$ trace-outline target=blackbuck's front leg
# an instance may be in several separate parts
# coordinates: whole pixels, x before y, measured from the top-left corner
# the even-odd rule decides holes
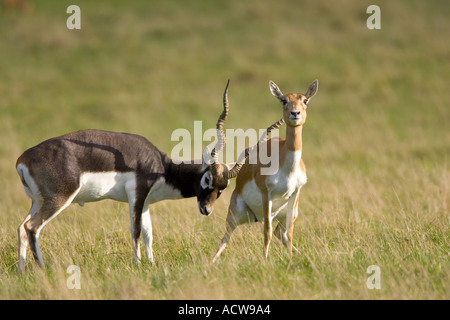
[[[152,233],[152,227],[149,209],[149,207],[145,205],[144,210],[146,210],[142,213],[141,220],[141,224],[142,232],[144,240],[145,248],[147,257],[150,263],[153,264],[154,262],[152,248],[152,242],[153,238]]]
[[[148,234],[148,227],[149,216],[148,219],[145,213],[149,211],[148,206],[145,205],[145,195],[149,193],[150,188],[146,189],[141,194],[136,194],[130,186],[127,186],[128,197],[129,201],[130,217],[130,231],[132,238],[132,243],[134,260],[136,264],[139,264],[141,259],[140,246],[139,241],[143,224],[145,231],[144,230],[145,238]]]
[[[130,201],[129,203],[130,217],[130,230],[132,242],[133,253],[134,263],[139,264],[141,259],[139,239],[141,230],[141,219],[142,209],[138,214],[135,201]]]
[[[290,258],[292,255],[292,251],[299,255],[300,251],[293,245],[293,233],[294,223],[298,215],[298,204],[300,193],[300,188],[298,191],[291,196],[288,202],[287,210],[285,218],[280,219],[276,218],[279,221],[274,231],[274,235],[281,241],[288,251]]]
[[[298,204],[300,193],[300,189],[299,187],[297,191],[294,195],[293,194],[289,200],[288,205],[288,210],[286,220],[286,226],[288,242],[287,245],[289,256],[292,257],[292,253],[293,249],[297,252],[299,252],[293,245],[293,232],[295,219],[297,218],[298,212]]]

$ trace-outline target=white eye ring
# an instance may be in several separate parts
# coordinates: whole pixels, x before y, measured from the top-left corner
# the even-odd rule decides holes
[[[212,182],[213,184],[213,177],[210,171],[207,171],[202,177],[200,183],[202,188],[205,189],[210,188],[208,189],[213,189]]]

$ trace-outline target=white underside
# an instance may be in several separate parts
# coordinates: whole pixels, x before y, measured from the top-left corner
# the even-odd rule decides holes
[[[123,173],[111,172],[106,172],[102,173],[85,173],[80,176],[80,191],[74,199],[73,201],[82,205],[85,202],[90,202],[108,199],[125,202],[129,202],[135,199],[136,195],[136,175],[132,172]],[[162,176],[160,179],[155,182],[147,196],[145,202],[146,205],[167,199],[175,199],[182,198],[180,191],[168,185]]]
[[[80,178],[80,189],[73,202],[83,205],[86,202],[99,201],[105,199],[111,199],[128,203],[130,195],[135,193],[136,183],[135,173],[131,172],[124,173],[112,172],[108,172],[96,173],[89,172],[81,174]]]
[[[68,199],[71,203],[76,203],[83,205],[87,202],[92,202],[106,199],[110,199],[123,202],[134,202],[136,197],[136,177],[134,172],[87,172],[80,175],[80,184],[78,188]],[[167,199],[177,199],[182,198],[180,191],[167,184],[162,176],[160,179],[155,182],[147,196],[145,202],[146,205]],[[19,164],[17,170],[26,183],[25,190],[26,194],[37,203],[42,203],[42,196],[33,178],[30,176],[28,168],[24,164]]]

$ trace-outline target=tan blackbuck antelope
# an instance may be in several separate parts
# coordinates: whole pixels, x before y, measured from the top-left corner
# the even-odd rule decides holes
[[[224,92],[223,110],[217,122],[217,142],[210,155],[209,162],[203,157],[202,164],[186,163],[177,164],[145,138],[137,135],[96,130],[82,130],[47,140],[38,145],[27,150],[18,158],[16,167],[26,193],[32,199],[32,205],[28,214],[18,229],[19,255],[18,270],[24,271],[28,243],[35,259],[40,266],[44,265],[39,245],[39,235],[43,227],[72,203],[80,204],[107,199],[129,202],[130,220],[134,258],[136,263],[140,262],[140,252],[139,239],[142,230],[148,260],[153,263],[152,242],[152,228],[148,205],[162,200],[186,198],[196,196],[200,212],[206,216],[212,213],[214,203],[228,184],[230,179],[236,177],[241,166],[229,167],[218,162],[218,154],[223,148],[225,141],[223,126],[228,114],[228,82]]]
[[[305,95],[301,94],[283,94],[276,84],[270,81],[270,92],[283,104],[283,118],[274,126],[281,125],[283,119],[286,124],[286,138],[273,138],[267,142],[267,148],[268,153],[278,152],[279,166],[275,173],[267,175],[262,174],[262,166],[259,156],[252,158],[259,160],[254,165],[248,161],[252,159],[251,152],[259,152],[260,148],[250,151],[250,155],[241,169],[236,180],[236,186],[231,198],[226,221],[226,232],[213,260],[215,262],[226,246],[234,229],[240,224],[260,221],[264,221],[264,256],[267,260],[269,247],[272,235],[272,220],[279,222],[274,233],[288,249],[290,257],[293,249],[298,252],[292,243],[292,237],[294,222],[298,214],[298,205],[300,189],[307,181],[305,165],[302,159],[302,131],[306,118],[307,104],[317,91],[319,81],[315,80],[310,86]]]

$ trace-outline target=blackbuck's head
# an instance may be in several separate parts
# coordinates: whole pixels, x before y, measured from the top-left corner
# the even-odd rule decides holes
[[[311,97],[312,97],[316,94],[318,87],[318,80],[314,80],[308,89],[305,95],[295,93],[291,93],[284,95],[276,84],[272,81],[269,82],[270,88],[271,93],[280,101],[283,106],[283,118],[287,125],[293,127],[300,126],[304,124],[306,120],[306,113],[307,105]]]
[[[203,153],[202,160],[202,174],[199,182],[200,186],[198,189],[197,194],[198,206],[201,213],[205,215],[210,215],[213,211],[214,204],[217,198],[219,198],[222,192],[229,185],[229,180],[236,177],[242,165],[243,164],[237,163],[230,166],[219,162],[219,152],[222,151],[225,144],[225,136],[223,126],[228,114],[229,107],[228,98],[228,90],[229,82],[228,80],[223,97],[223,111],[219,117],[216,126],[217,136],[217,140],[216,144],[211,152],[206,147]]]

